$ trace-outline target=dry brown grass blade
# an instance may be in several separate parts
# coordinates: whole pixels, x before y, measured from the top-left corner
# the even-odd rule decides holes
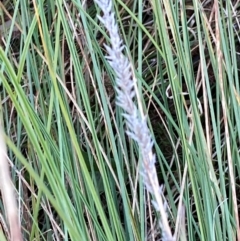
[[[22,237],[21,230],[18,218],[18,211],[16,203],[13,185],[11,180],[8,162],[6,145],[4,139],[4,135],[1,124],[0,127],[0,187],[3,201],[7,218],[8,220],[10,231],[11,241],[23,241]]]

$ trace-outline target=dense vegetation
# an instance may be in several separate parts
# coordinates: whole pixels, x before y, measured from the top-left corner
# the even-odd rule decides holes
[[[124,119],[123,110],[117,105],[116,74],[107,57],[106,44],[112,46],[109,32],[96,16],[104,15],[98,5],[92,1],[42,0],[6,0],[0,2],[0,31],[1,39],[0,56],[1,70],[0,74],[1,112],[1,122],[4,128],[12,180],[15,188],[15,194],[23,240],[110,240],[124,241],[129,240],[168,240],[165,235],[162,221],[163,213],[159,212],[155,201],[155,196],[150,194],[143,175],[143,158],[138,144],[125,132],[129,127]],[[160,191],[174,240],[240,240],[239,220],[240,130],[240,94],[239,71],[240,62],[239,13],[240,7],[238,1],[174,0],[170,1],[144,0],[113,0],[113,9],[124,47],[123,52],[131,63],[132,78],[137,80],[135,103],[145,115],[152,135]],[[10,240],[10,225],[2,191],[0,202],[0,240]],[[1,186],[9,182],[1,176]]]

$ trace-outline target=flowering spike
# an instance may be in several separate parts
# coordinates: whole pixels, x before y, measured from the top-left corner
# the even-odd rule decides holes
[[[174,240],[168,222],[165,205],[162,199],[161,193],[159,191],[159,186],[155,164],[156,158],[152,151],[153,143],[149,129],[147,125],[147,116],[142,117],[138,114],[136,105],[134,104],[133,99],[136,94],[134,87],[135,85],[132,72],[131,74],[131,66],[129,61],[123,54],[124,47],[120,36],[118,32],[118,27],[115,18],[114,12],[112,12],[112,4],[111,0],[95,0],[103,12],[103,16],[98,18],[105,26],[109,33],[111,46],[104,45],[107,51],[108,55],[106,58],[116,74],[116,85],[115,89],[117,94],[117,99],[116,104],[124,110],[123,118],[124,116],[128,128],[127,135],[137,142],[143,159],[141,174],[146,188],[155,198],[153,204],[157,211],[159,211],[161,215],[161,224],[162,232],[166,238],[165,240]]]

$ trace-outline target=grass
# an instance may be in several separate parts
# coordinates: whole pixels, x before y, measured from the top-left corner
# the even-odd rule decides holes
[[[108,33],[96,17],[103,14],[93,1],[18,1],[2,1],[0,21],[1,45],[0,51],[1,73],[1,119],[4,128],[12,180],[15,188],[17,209],[23,240],[166,240],[161,228],[161,215],[152,203],[152,197],[145,188],[142,172],[142,156],[137,143],[126,134],[126,122],[121,108],[116,105],[115,74],[106,58],[107,53],[103,44],[110,44]],[[156,156],[156,168],[159,182],[162,186],[162,197],[165,202],[165,210],[174,240],[240,240],[238,220],[240,159],[239,154],[240,125],[239,120],[240,91],[239,78],[239,4],[232,1],[146,1],[119,1],[114,1],[115,16],[124,45],[124,53],[130,61],[132,70],[137,81],[138,94],[154,141],[153,149]],[[0,200],[0,240],[8,240],[11,227],[4,203]],[[2,188],[8,182],[1,179]]]

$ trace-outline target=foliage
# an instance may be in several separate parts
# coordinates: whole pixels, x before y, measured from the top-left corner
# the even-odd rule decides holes
[[[145,188],[142,173],[142,156],[138,145],[126,135],[126,125],[122,109],[116,106],[116,84],[115,73],[106,58],[104,43],[110,45],[109,32],[104,29],[96,15],[103,16],[100,8],[92,1],[65,0],[25,1],[1,1],[0,33],[2,38],[0,51],[1,71],[1,116],[5,131],[12,177],[16,189],[20,222],[24,240],[167,240],[160,227],[161,217],[151,202],[152,198]],[[176,240],[236,240],[240,240],[238,220],[238,203],[240,163],[239,151],[240,129],[240,116],[239,56],[239,4],[232,1],[133,1],[115,0],[113,6],[126,56],[130,59],[132,73],[137,81],[137,100],[141,100],[154,143],[157,173],[171,230]],[[0,222],[3,230],[0,234],[0,240],[8,239],[7,217],[0,201]]]

